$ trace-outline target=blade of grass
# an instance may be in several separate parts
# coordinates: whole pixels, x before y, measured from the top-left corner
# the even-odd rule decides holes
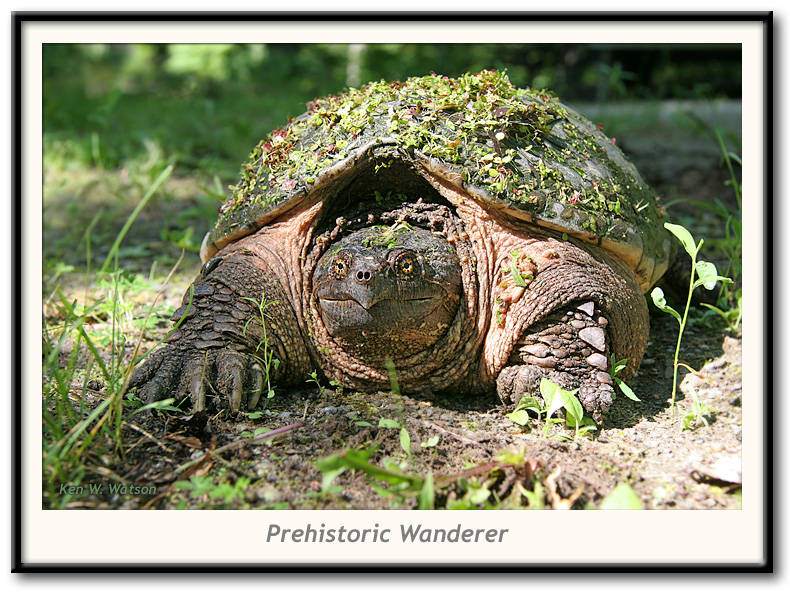
[[[130,214],[121,230],[117,236],[108,254],[100,271],[100,273],[106,272],[117,253],[120,246],[127,232],[139,214],[153,195],[164,182],[172,173],[174,165],[170,164],[165,168],[153,182],[131,214]]]
[[[724,160],[729,172],[733,189],[735,193],[738,208],[740,211],[742,207],[741,198],[741,188],[735,175],[730,156],[730,152],[727,150],[721,135],[721,130],[717,127],[715,130],[716,137],[720,147]]]

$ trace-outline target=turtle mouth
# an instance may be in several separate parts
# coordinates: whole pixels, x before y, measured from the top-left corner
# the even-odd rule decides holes
[[[361,296],[354,297],[344,294],[318,298],[318,303],[323,321],[330,335],[337,337],[345,336],[350,338],[360,332],[365,335],[385,333],[389,334],[396,333],[409,334],[416,331],[435,316],[444,300],[441,295],[408,298],[400,297],[382,297],[366,299]]]
[[[433,296],[409,298],[388,298],[372,299],[369,303],[361,302],[352,296],[332,297],[320,297],[321,303],[329,303],[340,306],[345,304],[349,305],[356,304],[364,309],[369,310],[379,303],[389,302],[389,304],[396,303],[401,303],[408,302],[413,304],[426,303],[430,302],[439,298],[438,294]]]
[[[399,311],[405,312],[411,309],[420,309],[427,314],[432,312],[439,304],[442,295],[434,295],[425,297],[403,298],[382,298],[365,300],[361,301],[351,296],[343,296],[335,297],[319,297],[320,304],[324,308],[332,308],[340,310],[353,310],[358,308],[373,315],[377,310],[394,312]],[[435,305],[429,309],[424,309],[423,306],[433,304]]]

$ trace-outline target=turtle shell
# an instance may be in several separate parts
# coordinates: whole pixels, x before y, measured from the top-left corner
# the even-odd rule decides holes
[[[510,216],[601,246],[615,254],[633,269],[644,292],[667,270],[673,244],[663,226],[663,210],[656,197],[618,147],[592,123],[560,102],[548,91],[515,88],[503,72],[487,71],[453,78],[433,74],[400,82],[378,82],[308,103],[308,111],[274,132],[254,149],[229,200],[221,208],[216,226],[206,235],[200,254],[204,261],[226,245],[252,232],[299,204],[331,198],[363,176],[371,180],[380,175],[382,192],[388,174],[394,191],[407,178],[438,178],[463,193]],[[377,183],[370,183],[367,190],[377,192]]]

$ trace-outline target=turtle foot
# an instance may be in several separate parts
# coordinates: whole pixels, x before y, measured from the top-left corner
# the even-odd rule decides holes
[[[504,404],[516,404],[523,395],[532,395],[540,398],[540,379],[545,377],[566,390],[577,390],[577,396],[586,411],[592,414],[597,422],[612,405],[614,394],[613,381],[609,373],[607,325],[609,321],[602,316],[593,300],[570,306],[552,314],[524,333],[515,346],[509,358],[509,365],[502,370],[497,380],[497,391]]]

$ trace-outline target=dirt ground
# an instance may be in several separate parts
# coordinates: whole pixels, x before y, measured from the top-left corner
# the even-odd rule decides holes
[[[629,483],[644,507],[652,509],[737,509],[740,505],[742,391],[740,334],[728,332],[722,322],[696,315],[684,335],[681,359],[698,372],[682,371],[676,406],[671,410],[672,360],[678,328],[674,319],[653,309],[651,313],[651,340],[638,374],[628,383],[641,400],[637,403],[619,395],[600,432],[573,439],[573,432],[554,427],[546,437],[543,422],[535,420],[525,428],[509,420],[495,395],[470,399],[447,394],[426,401],[387,393],[364,394],[339,391],[311,383],[296,391],[277,390],[277,396],[258,405],[260,414],[235,418],[226,413],[188,415],[155,414],[126,420],[123,456],[90,464],[95,479],[156,487],[154,493],[86,495],[71,502],[69,508],[194,508],[235,507],[371,509],[418,506],[417,492],[382,493],[382,484],[361,471],[347,470],[335,478],[332,488],[322,489],[323,474],[316,464],[330,455],[377,446],[368,461],[382,467],[389,461],[410,476],[424,477],[429,470],[437,487],[435,507],[445,507],[470,492],[470,483],[488,488],[488,500],[527,506],[528,497],[519,495],[518,484],[530,491],[543,489],[542,503],[549,507],[596,508],[618,483]],[[684,200],[729,199],[717,144],[701,131],[677,126],[670,114],[666,128],[643,130],[626,120],[618,130],[609,131],[668,204],[669,218],[695,216],[694,236],[715,237],[722,234],[722,223]],[[740,131],[739,111],[731,105],[708,115]],[[683,425],[695,397],[708,408]],[[253,442],[248,434],[279,429],[283,433]],[[183,286],[170,289],[167,304],[177,306]],[[411,439],[408,455],[395,422],[406,428]],[[519,464],[501,456],[502,451],[518,452]],[[88,397],[95,404],[102,396],[100,384]],[[672,148],[679,146],[689,156],[685,160]],[[656,166],[656,155],[663,155],[665,167]]]

